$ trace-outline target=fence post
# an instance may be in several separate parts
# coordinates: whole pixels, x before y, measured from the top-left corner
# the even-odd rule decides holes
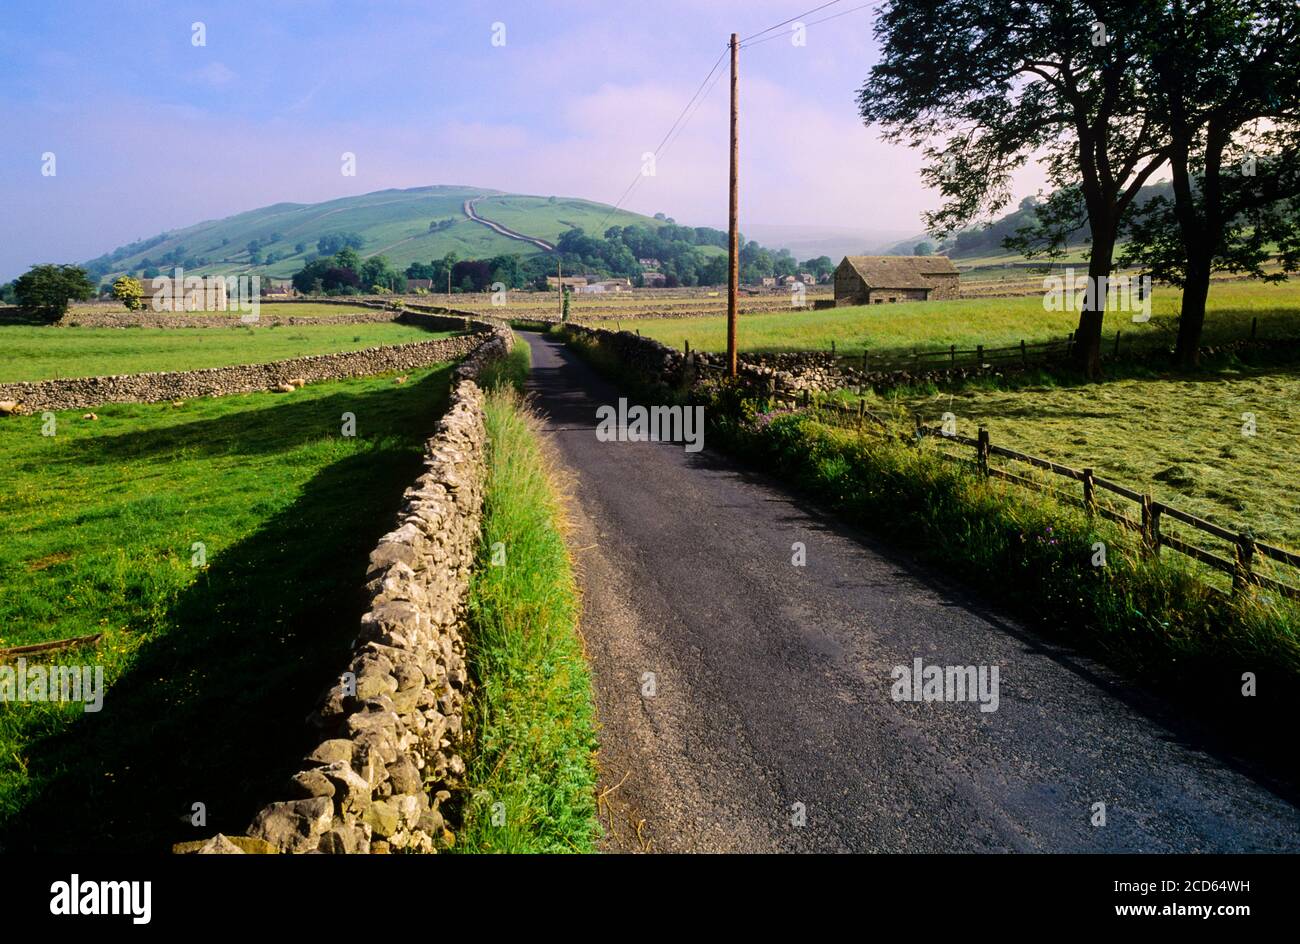
[[[831,353],[833,359],[836,355],[836,343],[833,338],[831,341]]]
[[[865,400],[861,399],[858,402],[858,411],[857,422],[859,431],[862,428],[865,416]]]
[[[956,351],[955,344],[950,346],[950,362],[951,366],[955,367]]]
[[[1023,339],[1020,342],[1020,346],[1022,357],[1022,366],[1026,368],[1028,367],[1028,361],[1026,343]]]
[[[1252,578],[1252,566],[1255,549],[1255,544],[1252,538],[1246,533],[1241,533],[1238,537],[1235,550],[1236,562],[1233,578],[1233,593],[1243,590]]]
[[[684,354],[688,357],[690,353],[689,339],[684,339]]]
[[[984,348],[982,344],[977,345],[977,370],[982,370],[984,365]]]
[[[987,476],[989,472],[989,464],[988,466],[990,443],[989,434],[987,428],[980,426],[978,433],[978,458],[980,470],[983,475]]]
[[[1153,556],[1158,556],[1160,548],[1160,506],[1154,502],[1151,495],[1143,494],[1141,503],[1142,517],[1142,533],[1144,548],[1147,554]]]
[[[1083,471],[1083,480],[1084,504],[1086,513],[1090,516],[1095,513],[1095,493],[1094,470],[1086,467]]]

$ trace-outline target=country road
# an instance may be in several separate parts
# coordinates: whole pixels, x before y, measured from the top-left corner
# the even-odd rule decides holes
[[[539,238],[534,237],[519,233],[500,224],[477,215],[475,205],[480,198],[474,198],[464,201],[462,209],[465,214],[470,220],[481,224],[498,233],[511,239],[526,242],[548,252],[554,251],[555,246]]]
[[[1120,852],[1300,851],[1300,810],[1238,768],[1190,743],[1175,720],[1102,667],[1045,642],[936,573],[817,512],[780,485],[709,450],[688,454],[680,445],[597,441],[596,406],[616,403],[620,394],[561,344],[521,331],[534,353],[530,386],[558,455],[574,478],[571,540],[584,594],[583,635],[592,667],[601,722],[601,805],[610,851],[1027,851]],[[999,703],[995,712],[969,702],[900,703],[891,699],[891,669],[921,658],[926,665],[999,667]],[[794,542],[806,544],[806,567],[791,565]],[[1092,823],[1100,802],[1105,804],[1105,826]]]

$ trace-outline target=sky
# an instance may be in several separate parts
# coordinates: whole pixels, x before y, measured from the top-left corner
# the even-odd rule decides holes
[[[819,6],[824,0],[453,2],[290,0],[60,2],[56,0],[5,0],[0,9],[0,209],[0,279],[12,278],[34,263],[84,261],[132,240],[277,202],[311,202],[389,188],[452,184],[615,203],[636,178],[623,206],[640,213],[664,212],[682,224],[726,226],[728,77],[720,78],[666,149],[656,148],[724,49],[731,31],[746,37]],[[796,45],[796,23],[768,33],[740,54],[740,223],[851,229],[900,238],[922,232],[921,213],[938,202],[919,180],[920,154],[885,142],[856,115],[855,95],[877,55],[871,33],[873,11],[856,0],[843,0],[803,18],[805,45]],[[640,175],[645,153],[655,152],[654,177]],[[344,153],[355,154],[355,177],[342,174]]]

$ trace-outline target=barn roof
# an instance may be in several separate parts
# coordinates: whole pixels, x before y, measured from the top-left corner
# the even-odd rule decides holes
[[[850,265],[867,286],[874,288],[917,289],[934,287],[927,277],[937,275],[957,275],[958,271],[947,256],[846,256],[844,261]]]

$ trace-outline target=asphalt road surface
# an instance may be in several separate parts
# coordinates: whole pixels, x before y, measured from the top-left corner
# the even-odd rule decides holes
[[[573,476],[573,547],[584,595],[583,632],[594,677],[601,726],[601,810],[610,851],[1045,851],[1114,852],[1300,851],[1300,810],[1242,770],[1190,743],[1159,704],[1134,692],[1104,668],[1041,640],[1016,621],[997,615],[944,577],[820,513],[776,483],[709,450],[687,453],[681,444],[599,441],[596,410],[621,395],[563,345],[523,332],[534,356],[530,385],[559,456]],[[892,669],[922,665],[998,667],[998,709],[982,712],[978,701],[896,701]],[[806,546],[806,566],[793,565],[796,541]]]

